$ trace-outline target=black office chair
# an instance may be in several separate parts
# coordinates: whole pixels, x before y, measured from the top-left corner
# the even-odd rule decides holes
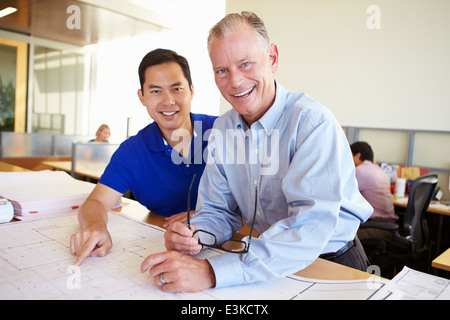
[[[360,226],[361,229],[370,228],[374,228],[388,231],[386,236],[379,238],[367,239],[361,239],[361,241],[371,264],[380,266],[382,277],[392,278],[402,267],[406,265],[420,269],[420,261],[424,258],[427,250],[429,254],[429,242],[427,222],[425,218],[426,213],[438,180],[437,174],[429,174],[418,177],[413,183],[410,190],[407,206],[402,226],[395,223],[385,222],[370,220]],[[429,269],[429,263],[430,257],[428,254],[428,260],[425,266]]]

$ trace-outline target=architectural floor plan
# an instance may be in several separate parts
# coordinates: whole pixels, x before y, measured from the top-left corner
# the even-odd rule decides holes
[[[109,216],[108,227],[113,240],[113,249],[104,257],[88,257],[80,267],[72,266],[75,258],[69,251],[69,237],[79,229],[77,217],[75,213],[34,220],[10,223],[0,225],[0,299],[159,299],[184,299],[201,300],[220,299],[247,300],[331,299],[357,299],[386,298],[381,293],[387,282],[366,280],[344,281],[328,281],[308,279],[295,276],[286,277],[269,282],[219,289],[212,289],[197,293],[182,293],[178,294],[164,293],[147,273],[140,273],[140,265],[149,254],[165,251],[163,234],[164,230],[158,227],[136,221],[123,215],[111,212]],[[205,250],[200,254],[200,258],[206,258],[210,255],[221,254],[217,251]]]

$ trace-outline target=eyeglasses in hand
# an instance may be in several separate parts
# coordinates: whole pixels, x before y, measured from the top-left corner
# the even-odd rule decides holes
[[[197,230],[193,233],[198,235],[199,243],[203,246],[220,249],[227,252],[236,253],[247,253],[249,250],[256,216],[257,200],[257,185],[255,188],[255,206],[253,220],[251,228],[249,237],[247,242],[240,240],[229,239],[222,243],[218,244],[216,237],[214,234],[204,230]],[[187,206],[187,227],[190,228],[190,195],[194,180],[195,180],[196,174],[194,174],[189,189],[188,193]]]

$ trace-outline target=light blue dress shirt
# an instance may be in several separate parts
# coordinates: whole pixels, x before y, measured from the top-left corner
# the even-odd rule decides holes
[[[330,111],[304,93],[289,93],[276,81],[276,98],[273,105],[262,118],[249,128],[241,116],[233,109],[217,119],[210,136],[208,149],[209,159],[200,183],[196,214],[192,219],[192,224],[197,228],[214,233],[219,243],[229,238],[242,227],[242,216],[249,226],[253,223],[255,196],[255,186],[259,187],[255,228],[261,235],[252,239],[249,252],[245,254],[226,253],[208,259],[215,273],[217,287],[264,281],[294,273],[310,265],[320,254],[335,252],[355,237],[359,225],[369,218],[373,210],[358,190],[351,150],[342,128]]]

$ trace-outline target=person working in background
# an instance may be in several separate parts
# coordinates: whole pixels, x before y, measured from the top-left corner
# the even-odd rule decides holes
[[[79,211],[78,214],[81,230],[70,237],[70,251],[78,256],[74,264],[79,265],[88,256],[104,256],[112,247],[111,237],[107,229],[107,212],[113,208],[127,190],[131,191],[136,200],[153,212],[169,217],[167,224],[179,219],[184,222],[186,218],[186,203],[189,186],[193,175],[196,174],[197,178],[192,189],[191,202],[194,209],[197,197],[198,181],[204,169],[203,152],[207,145],[207,135],[217,117],[191,113],[191,104],[194,94],[194,89],[187,60],[173,51],[162,49],[158,49],[146,54],[139,67],[139,75],[141,87],[138,91],[139,98],[154,122],[144,128],[135,136],[131,137],[122,143],[113,155],[98,183]]]
[[[98,129],[96,132],[96,138],[89,141],[90,142],[105,142],[105,143],[109,142],[109,138],[111,133],[110,127],[108,125],[104,124],[102,124]]]
[[[350,146],[353,156],[354,163],[356,167],[356,176],[358,183],[358,187],[361,193],[367,201],[371,204],[374,209],[374,212],[369,219],[395,222],[399,217],[395,214],[390,187],[390,180],[388,176],[381,167],[374,163],[374,156],[372,148],[367,142],[360,141],[354,143]],[[387,237],[391,234],[382,230],[376,229],[363,228],[358,231],[358,235],[359,239],[374,238],[374,232],[386,234]]]
[[[208,147],[209,159],[200,183],[197,212],[191,222],[191,229],[177,222],[170,226],[165,234],[167,252],[150,255],[142,263],[141,272],[148,270],[164,291],[198,291],[213,287],[223,287],[268,280],[292,274],[308,266],[320,256],[335,262],[367,271],[367,258],[355,235],[360,224],[368,219],[373,210],[358,190],[350,148],[342,128],[330,111],[304,93],[290,93],[273,77],[278,67],[278,47],[270,42],[263,22],[252,12],[228,15],[211,30],[208,40],[208,48],[216,83],[223,96],[234,107],[215,122]],[[247,242],[245,248],[211,257],[204,261],[188,255],[197,254],[206,243],[206,231],[215,236],[217,245],[223,243],[242,227],[242,218],[261,235]],[[227,158],[232,153],[235,157]]]

